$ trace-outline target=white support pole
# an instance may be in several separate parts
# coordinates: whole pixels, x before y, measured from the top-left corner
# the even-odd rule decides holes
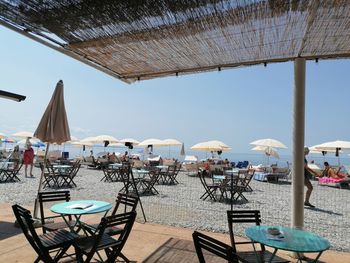
[[[297,228],[302,229],[304,225],[304,143],[305,121],[305,58],[297,58],[294,62],[294,89],[293,122],[293,152],[292,183],[292,217],[291,226]]]

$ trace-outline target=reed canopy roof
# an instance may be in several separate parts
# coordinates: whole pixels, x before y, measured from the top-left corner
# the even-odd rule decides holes
[[[309,59],[318,59],[348,57],[350,53],[350,1],[346,0],[225,0],[178,0],[174,1],[154,0],[135,0],[131,1],[97,0],[0,0],[0,20],[25,30],[76,54],[114,73],[119,78],[127,82],[165,76],[221,69],[240,66],[292,60],[298,57]]]

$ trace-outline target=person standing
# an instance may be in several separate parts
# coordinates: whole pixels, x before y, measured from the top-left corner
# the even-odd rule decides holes
[[[312,208],[316,207],[310,203],[310,197],[313,190],[313,187],[310,180],[312,177],[312,175],[318,176],[318,174],[308,167],[308,163],[306,157],[309,153],[309,149],[310,148],[306,147],[304,149],[304,184],[307,188],[307,190],[305,194],[305,197],[304,206],[308,206]]]
[[[26,150],[25,150],[23,158],[23,162],[25,166],[25,177],[27,177],[27,173],[28,165],[30,165],[30,177],[34,178],[34,176],[32,172],[33,168],[34,152],[33,147],[32,149],[31,144],[29,141],[26,145]]]
[[[14,163],[14,168],[15,170],[19,168],[18,167],[20,163],[21,156],[19,155],[21,155],[19,150],[19,146],[17,144],[14,148],[14,149],[11,156],[11,161],[15,162]]]

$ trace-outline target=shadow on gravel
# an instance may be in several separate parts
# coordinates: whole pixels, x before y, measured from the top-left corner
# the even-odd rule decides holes
[[[343,216],[343,214],[334,212],[330,210],[327,210],[315,207],[316,208],[306,207],[304,208],[310,210],[318,212],[320,212],[328,214],[333,215]]]

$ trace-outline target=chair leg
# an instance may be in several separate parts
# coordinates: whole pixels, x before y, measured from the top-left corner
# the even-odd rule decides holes
[[[129,263],[130,261],[121,251],[119,256],[126,262]]]

